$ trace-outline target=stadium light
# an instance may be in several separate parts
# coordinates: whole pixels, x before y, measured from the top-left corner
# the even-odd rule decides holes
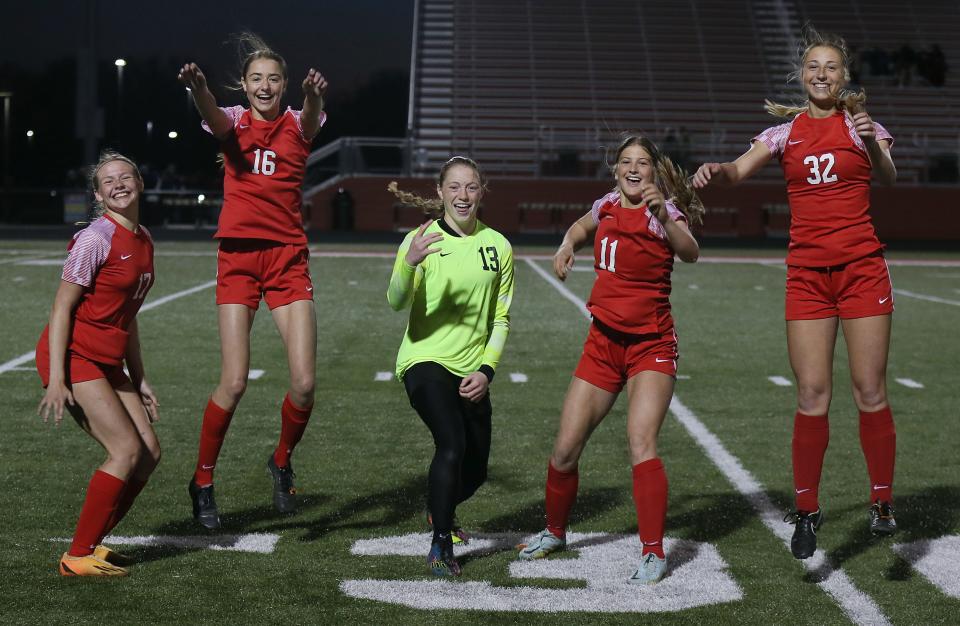
[[[176,139],[178,136],[178,135],[177,131],[170,131],[168,134],[168,138],[172,139]]]
[[[206,199],[204,194],[198,194],[197,198],[197,202],[198,204],[202,204],[205,200]]]
[[[125,67],[127,63],[125,59],[121,58],[117,58],[114,62],[115,66],[120,67]]]
[[[28,130],[26,131],[26,135],[29,139],[30,138],[34,137],[34,133],[35,134],[33,130]]]

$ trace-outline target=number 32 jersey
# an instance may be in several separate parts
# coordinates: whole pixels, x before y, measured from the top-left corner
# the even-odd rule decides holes
[[[255,120],[248,109],[241,106],[220,108],[233,123],[230,133],[221,143],[224,159],[224,200],[215,237],[258,239],[305,245],[306,241],[301,213],[302,192],[301,188],[312,139],[304,138],[300,120],[301,112],[288,108],[272,121]],[[207,132],[211,132],[205,121],[202,125]],[[326,121],[324,112],[321,116],[321,125]]]
[[[592,316],[613,329],[630,334],[661,334],[673,327],[670,311],[671,274],[674,261],[674,254],[662,225],[646,208],[626,209],[621,206],[619,192],[611,192],[594,203],[592,213],[597,229],[594,240],[595,269],[597,276],[587,306]],[[685,215],[671,202],[666,201],[669,218],[678,221],[686,221]]]
[[[752,140],[764,143],[773,155],[779,158],[784,172],[791,212],[790,235],[787,264],[806,267],[824,267],[844,264],[866,256],[882,248],[869,217],[871,165],[863,141],[856,132],[851,119],[842,110],[826,118],[812,118],[804,111],[790,122],[767,129]],[[877,141],[886,140],[892,144],[892,137],[880,124],[874,123]]]

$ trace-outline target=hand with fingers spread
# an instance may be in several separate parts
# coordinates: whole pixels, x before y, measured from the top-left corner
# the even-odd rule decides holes
[[[317,100],[321,103],[327,89],[328,83],[323,75],[317,70],[310,68],[302,84],[302,86],[305,97]]]
[[[702,189],[709,185],[713,177],[721,173],[721,164],[716,162],[711,163],[705,163],[700,166],[692,178],[692,184],[695,189]]]
[[[575,253],[573,244],[565,240],[559,247],[554,255],[553,262],[553,266],[555,274],[561,281],[565,281],[566,277],[573,267],[575,259]]]
[[[59,426],[62,421],[65,405],[75,406],[75,401],[71,390],[62,382],[51,380],[41,401],[38,408],[38,415],[42,418],[44,423],[48,423],[50,415],[54,417],[55,426]]]
[[[430,246],[442,240],[444,236],[440,233],[436,232],[424,235],[425,231],[433,222],[433,220],[422,223],[412,240],[410,246],[405,256],[405,260],[409,266],[417,267],[427,256],[441,251],[439,248],[431,248]]]
[[[459,387],[459,392],[460,396],[474,403],[478,402],[486,396],[489,384],[489,380],[484,373],[478,371],[470,374],[463,379]]]
[[[159,402],[153,389],[145,380],[141,380],[138,391],[140,397],[151,423],[156,422],[159,418]]]
[[[201,92],[207,89],[207,84],[205,76],[196,63],[188,63],[183,65],[178,74],[178,80],[193,92]]]

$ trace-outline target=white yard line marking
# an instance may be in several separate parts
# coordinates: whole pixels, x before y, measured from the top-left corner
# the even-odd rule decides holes
[[[927,295],[901,289],[893,289],[895,294],[926,301],[956,306],[960,306],[960,301],[946,299]]]
[[[256,380],[260,378],[265,374],[265,370],[259,369],[250,369],[248,373],[248,380]]]
[[[687,286],[689,287],[688,288],[692,290],[699,290],[699,285],[695,284],[691,284]]]
[[[919,572],[946,595],[960,600],[960,536],[945,536],[937,539],[925,539],[906,544],[895,544],[892,549],[911,564],[913,568]]]
[[[392,380],[393,377],[393,373],[388,371],[379,371],[375,373],[374,380],[380,382],[384,382]]]
[[[209,281],[188,289],[165,296],[145,304],[140,309],[141,312],[146,311],[182,297],[207,289],[215,285],[217,281]],[[0,365],[0,374],[34,360],[35,356],[35,351],[30,351]]]
[[[921,383],[909,378],[895,378],[896,382],[906,387],[914,389],[923,389],[924,385]]]
[[[509,374],[511,382],[518,383],[524,383],[528,382],[528,378],[526,374],[518,372],[512,372]]]
[[[15,265],[22,266],[63,266],[64,262],[63,258],[56,258],[54,259],[29,259],[19,260],[15,262]],[[7,260],[8,263],[13,261],[11,260]]]
[[[528,258],[524,260],[529,266],[546,281],[550,284],[565,298],[576,306],[585,317],[590,318],[590,314],[584,302],[557,279],[542,268],[532,260]]]
[[[688,375],[678,375],[675,377],[679,380],[690,380],[691,377]]]
[[[111,535],[104,539],[104,543],[113,545],[142,546],[169,546],[188,549],[206,549],[218,551],[234,551],[267,554],[274,552],[275,547],[281,535],[270,533],[250,533],[237,535],[172,536],[115,536]],[[71,538],[54,538],[49,541],[61,543],[71,542]]]
[[[769,376],[768,379],[769,381],[778,386],[787,387],[792,386],[791,381],[784,377],[780,376]]]
[[[674,395],[670,405],[670,410],[713,463],[736,489],[748,500],[757,512],[763,524],[789,548],[792,532],[790,525],[783,522],[782,512],[775,506],[754,476],[744,468],[739,459],[730,453],[715,435]],[[813,557],[801,561],[805,568],[814,574],[820,587],[835,600],[850,620],[857,624],[890,624],[889,620],[871,597],[859,590],[841,568],[833,568],[822,549],[818,549]],[[586,310],[583,302],[571,293],[572,298],[581,310]],[[546,273],[529,259],[528,264],[535,268],[542,277]]]

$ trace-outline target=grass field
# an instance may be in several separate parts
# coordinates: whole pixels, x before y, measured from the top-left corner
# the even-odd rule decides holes
[[[323,247],[311,258],[320,320],[317,401],[311,424],[294,457],[301,497],[300,511],[286,518],[273,513],[265,461],[276,442],[287,373],[281,343],[267,310],[259,311],[252,339],[252,367],[264,373],[251,382],[233,422],[217,470],[217,494],[224,526],[217,536],[204,535],[191,519],[185,485],[193,469],[202,408],[218,377],[219,353],[212,288],[203,288],[143,311],[139,319],[148,376],[160,397],[162,418],[156,426],[165,455],[151,483],[115,532],[115,545],[140,559],[127,580],[63,579],[56,574],[57,559],[71,535],[87,481],[103,453],[71,423],[47,427],[35,416],[41,390],[30,356],[52,302],[63,256],[63,242],[0,242],[0,395],[3,399],[0,423],[0,548],[6,559],[1,575],[0,623],[151,622],[382,624],[510,622],[519,624],[712,623],[956,623],[960,618],[960,429],[956,428],[960,303],[960,255],[890,255],[897,304],[888,378],[898,434],[896,505],[901,532],[891,541],[876,541],[867,533],[867,482],[842,340],[837,345],[831,439],[821,493],[827,519],[819,538],[826,555],[809,568],[793,559],[783,539],[792,529],[780,519],[791,507],[790,445],[795,388],[770,381],[776,375],[792,381],[783,338],[783,264],[751,261],[725,252],[725,261],[676,266],[673,301],[682,353],[675,403],[661,433],[660,448],[671,481],[667,531],[673,571],[659,586],[639,590],[625,585],[638,553],[628,547],[636,533],[622,400],[592,438],[584,455],[572,530],[587,535],[577,549],[528,567],[517,564],[509,544],[543,526],[542,498],[546,464],[562,399],[589,324],[580,309],[594,278],[586,265],[574,272],[562,290],[546,279],[548,250],[519,250],[511,335],[493,387],[494,433],[489,482],[457,512],[464,526],[486,540],[462,560],[465,575],[455,582],[434,580],[426,573],[425,476],[433,444],[396,381],[377,381],[377,372],[391,372],[406,317],[389,309],[384,297],[394,251],[384,247],[353,248],[357,256]],[[212,244],[158,243],[157,280],[147,304],[209,282],[216,272]],[[121,545],[150,535],[154,543]],[[423,603],[450,608],[412,608]]]

